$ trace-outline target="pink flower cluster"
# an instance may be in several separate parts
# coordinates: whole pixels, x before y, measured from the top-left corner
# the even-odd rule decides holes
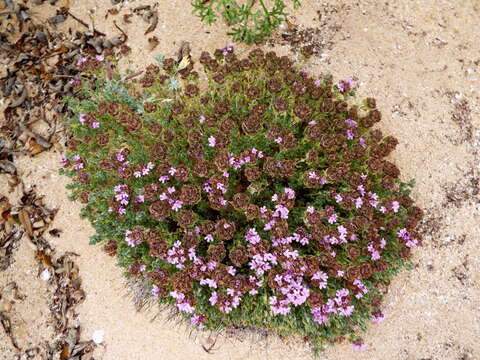
[[[345,78],[347,79],[342,80],[334,85],[342,92],[342,93],[348,91],[346,90],[352,89],[355,85],[354,81],[350,78]]]
[[[358,293],[354,295],[358,299],[363,298],[363,296],[369,292],[368,288],[363,284],[361,280],[357,279],[352,283],[357,287],[358,291]]]
[[[229,164],[235,168],[233,169],[239,169],[244,165],[255,161],[264,157],[263,151],[259,151],[255,148],[253,148],[246,152],[248,154],[241,156],[236,156],[235,157],[233,153],[228,153],[229,159]]]
[[[285,273],[276,275],[274,280],[279,287],[278,291],[283,295],[280,297],[274,296],[270,298],[270,308],[275,315],[287,315],[291,310],[291,306],[299,306],[305,303],[310,294],[310,290],[303,282],[303,276],[298,274],[292,274],[290,271]]]
[[[234,49],[234,44],[232,43],[228,43],[222,50],[222,54],[225,56],[230,53],[233,53]]]
[[[329,321],[329,314],[335,314],[346,317],[351,316],[354,310],[354,306],[351,303],[349,299],[349,290],[344,288],[336,291],[336,295],[334,299],[329,299],[325,305],[319,307],[315,307],[311,309],[311,313],[314,319],[314,321],[320,324],[323,324]]]
[[[85,124],[89,126],[89,127],[93,129],[97,129],[100,127],[100,123],[96,120],[94,116],[87,114],[82,113],[80,114],[79,115],[79,121],[81,124]]]
[[[139,236],[134,232],[130,230],[127,230],[125,234],[125,240],[128,246],[129,245],[130,247],[134,247],[140,244],[141,242],[141,237]]]
[[[373,313],[372,312],[371,320],[375,323],[379,323],[384,321],[386,317],[386,316],[385,312],[379,310]]]
[[[73,170],[79,170],[84,168],[84,164],[83,161],[79,155],[74,155],[73,158],[74,163],[72,167]]]
[[[148,162],[146,165],[141,167],[141,170],[137,171],[136,171],[133,173],[134,177],[139,178],[143,176],[147,176],[149,175],[151,170],[153,170],[155,166],[152,162]]]
[[[176,305],[179,310],[182,311],[189,313],[194,313],[195,309],[187,300],[184,294],[180,292],[175,291],[171,291],[173,292],[170,292],[170,296],[175,299],[176,299]]]
[[[184,262],[185,263],[187,259],[187,257],[185,251],[181,246],[181,242],[180,241],[176,241],[173,245],[173,247],[167,251],[167,262],[173,265],[176,265],[176,268],[181,269],[185,268]]]
[[[176,192],[176,188],[173,186],[167,188],[167,191],[160,194],[159,199],[163,201],[167,201],[170,205],[172,210],[176,212],[180,210],[183,206],[183,202],[179,200],[174,198],[172,195]]]
[[[130,196],[128,190],[128,185],[124,184],[122,184],[114,187],[115,194],[114,198],[115,200],[119,205],[117,212],[120,215],[125,215],[126,213],[126,208],[130,201]]]
[[[404,228],[397,232],[397,236],[404,241],[406,246],[409,247],[414,247],[418,245],[418,240],[412,237],[412,236],[406,228]]]

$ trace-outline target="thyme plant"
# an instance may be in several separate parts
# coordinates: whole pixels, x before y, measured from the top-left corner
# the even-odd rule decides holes
[[[161,64],[148,66],[142,78],[123,80],[118,74],[104,78],[104,58],[83,59],[81,67],[93,70],[93,81],[81,81],[81,99],[73,98],[68,101],[74,116],[67,121],[72,134],[62,172],[72,177],[72,197],[85,204],[82,214],[90,219],[97,232],[91,242],[103,242],[106,251],[117,258],[128,274],[146,280],[160,303],[171,304],[195,326],[208,329],[253,327],[271,330],[284,335],[301,335],[317,351],[327,344],[348,339],[357,350],[365,347],[359,335],[369,321],[382,321],[385,315],[381,308],[383,290],[400,268],[408,266],[411,249],[422,242],[415,228],[423,214],[409,196],[410,185],[399,180],[400,170],[385,157],[393,151],[398,141],[372,127],[382,119],[374,99],[368,98],[362,104],[350,106],[346,101],[355,95],[353,80],[347,79],[334,83],[331,76],[315,79],[297,68],[289,58],[256,49],[240,60],[230,47],[199,57],[209,82],[201,85],[193,63],[160,58]]]

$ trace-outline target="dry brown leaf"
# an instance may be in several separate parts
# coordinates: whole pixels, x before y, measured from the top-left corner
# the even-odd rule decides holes
[[[28,142],[28,147],[30,152],[30,156],[34,156],[46,150],[44,147],[37,143],[37,142],[35,139],[31,138]]]
[[[69,348],[68,344],[65,344],[60,354],[60,358],[61,360],[68,359],[70,356],[70,346]]]
[[[133,14],[124,14],[123,17],[123,22],[127,24],[130,24],[131,23],[130,18]]]
[[[158,13],[159,12],[155,11],[153,13],[152,11],[151,23],[149,27],[147,29],[144,34],[146,35],[147,34],[154,31],[156,28],[158,24]]]
[[[53,268],[54,267],[50,256],[46,254],[42,251],[37,251],[35,255],[35,258],[39,261],[41,261],[44,266],[47,267]]]
[[[150,51],[154,50],[157,46],[158,46],[159,42],[158,38],[155,36],[148,38],[149,50]]]
[[[23,209],[19,211],[18,216],[20,222],[27,232],[27,233],[30,238],[33,237],[33,229],[32,225],[28,212],[24,209]]]

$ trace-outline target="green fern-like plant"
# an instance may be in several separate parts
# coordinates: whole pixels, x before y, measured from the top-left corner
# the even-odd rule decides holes
[[[238,0],[192,0],[192,5],[195,13],[205,22],[211,25],[221,17],[230,28],[228,34],[236,41],[242,41],[247,43],[251,43],[263,40],[271,35],[286,18],[288,15],[285,11],[286,5],[284,0],[276,0],[268,2],[264,0],[249,0],[240,4]],[[292,0],[292,4],[296,8],[300,6],[300,0]]]

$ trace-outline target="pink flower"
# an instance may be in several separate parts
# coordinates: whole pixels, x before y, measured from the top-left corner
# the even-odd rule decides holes
[[[289,209],[282,205],[276,205],[275,207],[275,211],[273,215],[273,217],[279,217],[282,219],[288,219]]]
[[[76,87],[80,86],[81,84],[81,82],[79,78],[74,78],[70,80],[69,83],[70,84]]]
[[[346,121],[345,119],[345,124],[346,122],[349,126],[353,127],[357,127],[358,126],[356,121],[351,119],[347,119]]]
[[[60,165],[63,167],[67,167],[69,165],[69,161],[67,157],[62,157],[61,162],[60,160]]]
[[[191,322],[192,325],[196,325],[200,328],[202,328],[204,327],[203,323],[205,322],[206,316],[205,314],[196,314],[192,317]]]
[[[293,189],[289,188],[285,188],[284,191],[285,194],[287,194],[288,199],[293,200],[295,197],[295,191]]]
[[[212,279],[207,278],[205,279],[201,279],[200,281],[200,285],[207,285],[211,288],[217,288],[217,284],[216,281]]]
[[[172,211],[173,210],[177,212],[181,207],[182,209],[183,204],[182,201],[176,200],[173,205],[172,207]]]
[[[256,244],[260,242],[261,240],[261,239],[257,232],[255,228],[252,228],[248,230],[246,235],[245,238],[250,244]]]
[[[378,311],[373,313],[372,312],[371,320],[375,323],[379,323],[384,321],[386,316],[386,314],[382,311]]]
[[[82,113],[80,114],[79,115],[79,121],[82,125],[83,124],[86,122],[86,118],[87,114]]]
[[[154,284],[152,287],[152,288],[151,292],[152,296],[158,296],[160,291],[160,288],[156,285]]]
[[[205,236],[205,240],[209,243],[213,241],[214,239],[212,235],[210,234],[209,234]]]
[[[169,176],[165,175],[163,177],[162,175],[159,179],[159,182],[163,183],[162,184],[168,181],[169,180]]]
[[[211,297],[210,295],[209,301],[212,306],[216,304],[218,300],[218,296],[216,292],[212,292]]]
[[[80,66],[86,62],[87,60],[87,58],[86,57],[82,57],[77,61],[76,66]]]
[[[366,148],[366,144],[367,146],[365,139],[362,137],[360,137],[359,142],[362,147],[362,148]]]
[[[216,141],[215,137],[211,136],[208,139],[208,145],[211,147],[215,147],[216,143]]]
[[[98,129],[100,127],[100,123],[97,121],[95,121],[91,123],[90,127],[93,129]]]
[[[104,58],[102,55],[96,55],[95,58],[96,60],[101,62],[102,60],[103,62]]]
[[[352,348],[356,351],[363,351],[368,349],[366,348],[368,348],[366,344],[364,344],[362,340],[357,340],[351,344]]]
[[[396,213],[397,213],[400,207],[400,205],[398,201],[393,201],[391,205],[392,207],[393,212]]]
[[[330,215],[328,219],[328,223],[333,224],[336,222],[338,217],[336,213],[335,213],[331,215]]]
[[[201,115],[199,119],[200,124],[201,123],[204,123],[205,121],[205,116],[203,115]]]

